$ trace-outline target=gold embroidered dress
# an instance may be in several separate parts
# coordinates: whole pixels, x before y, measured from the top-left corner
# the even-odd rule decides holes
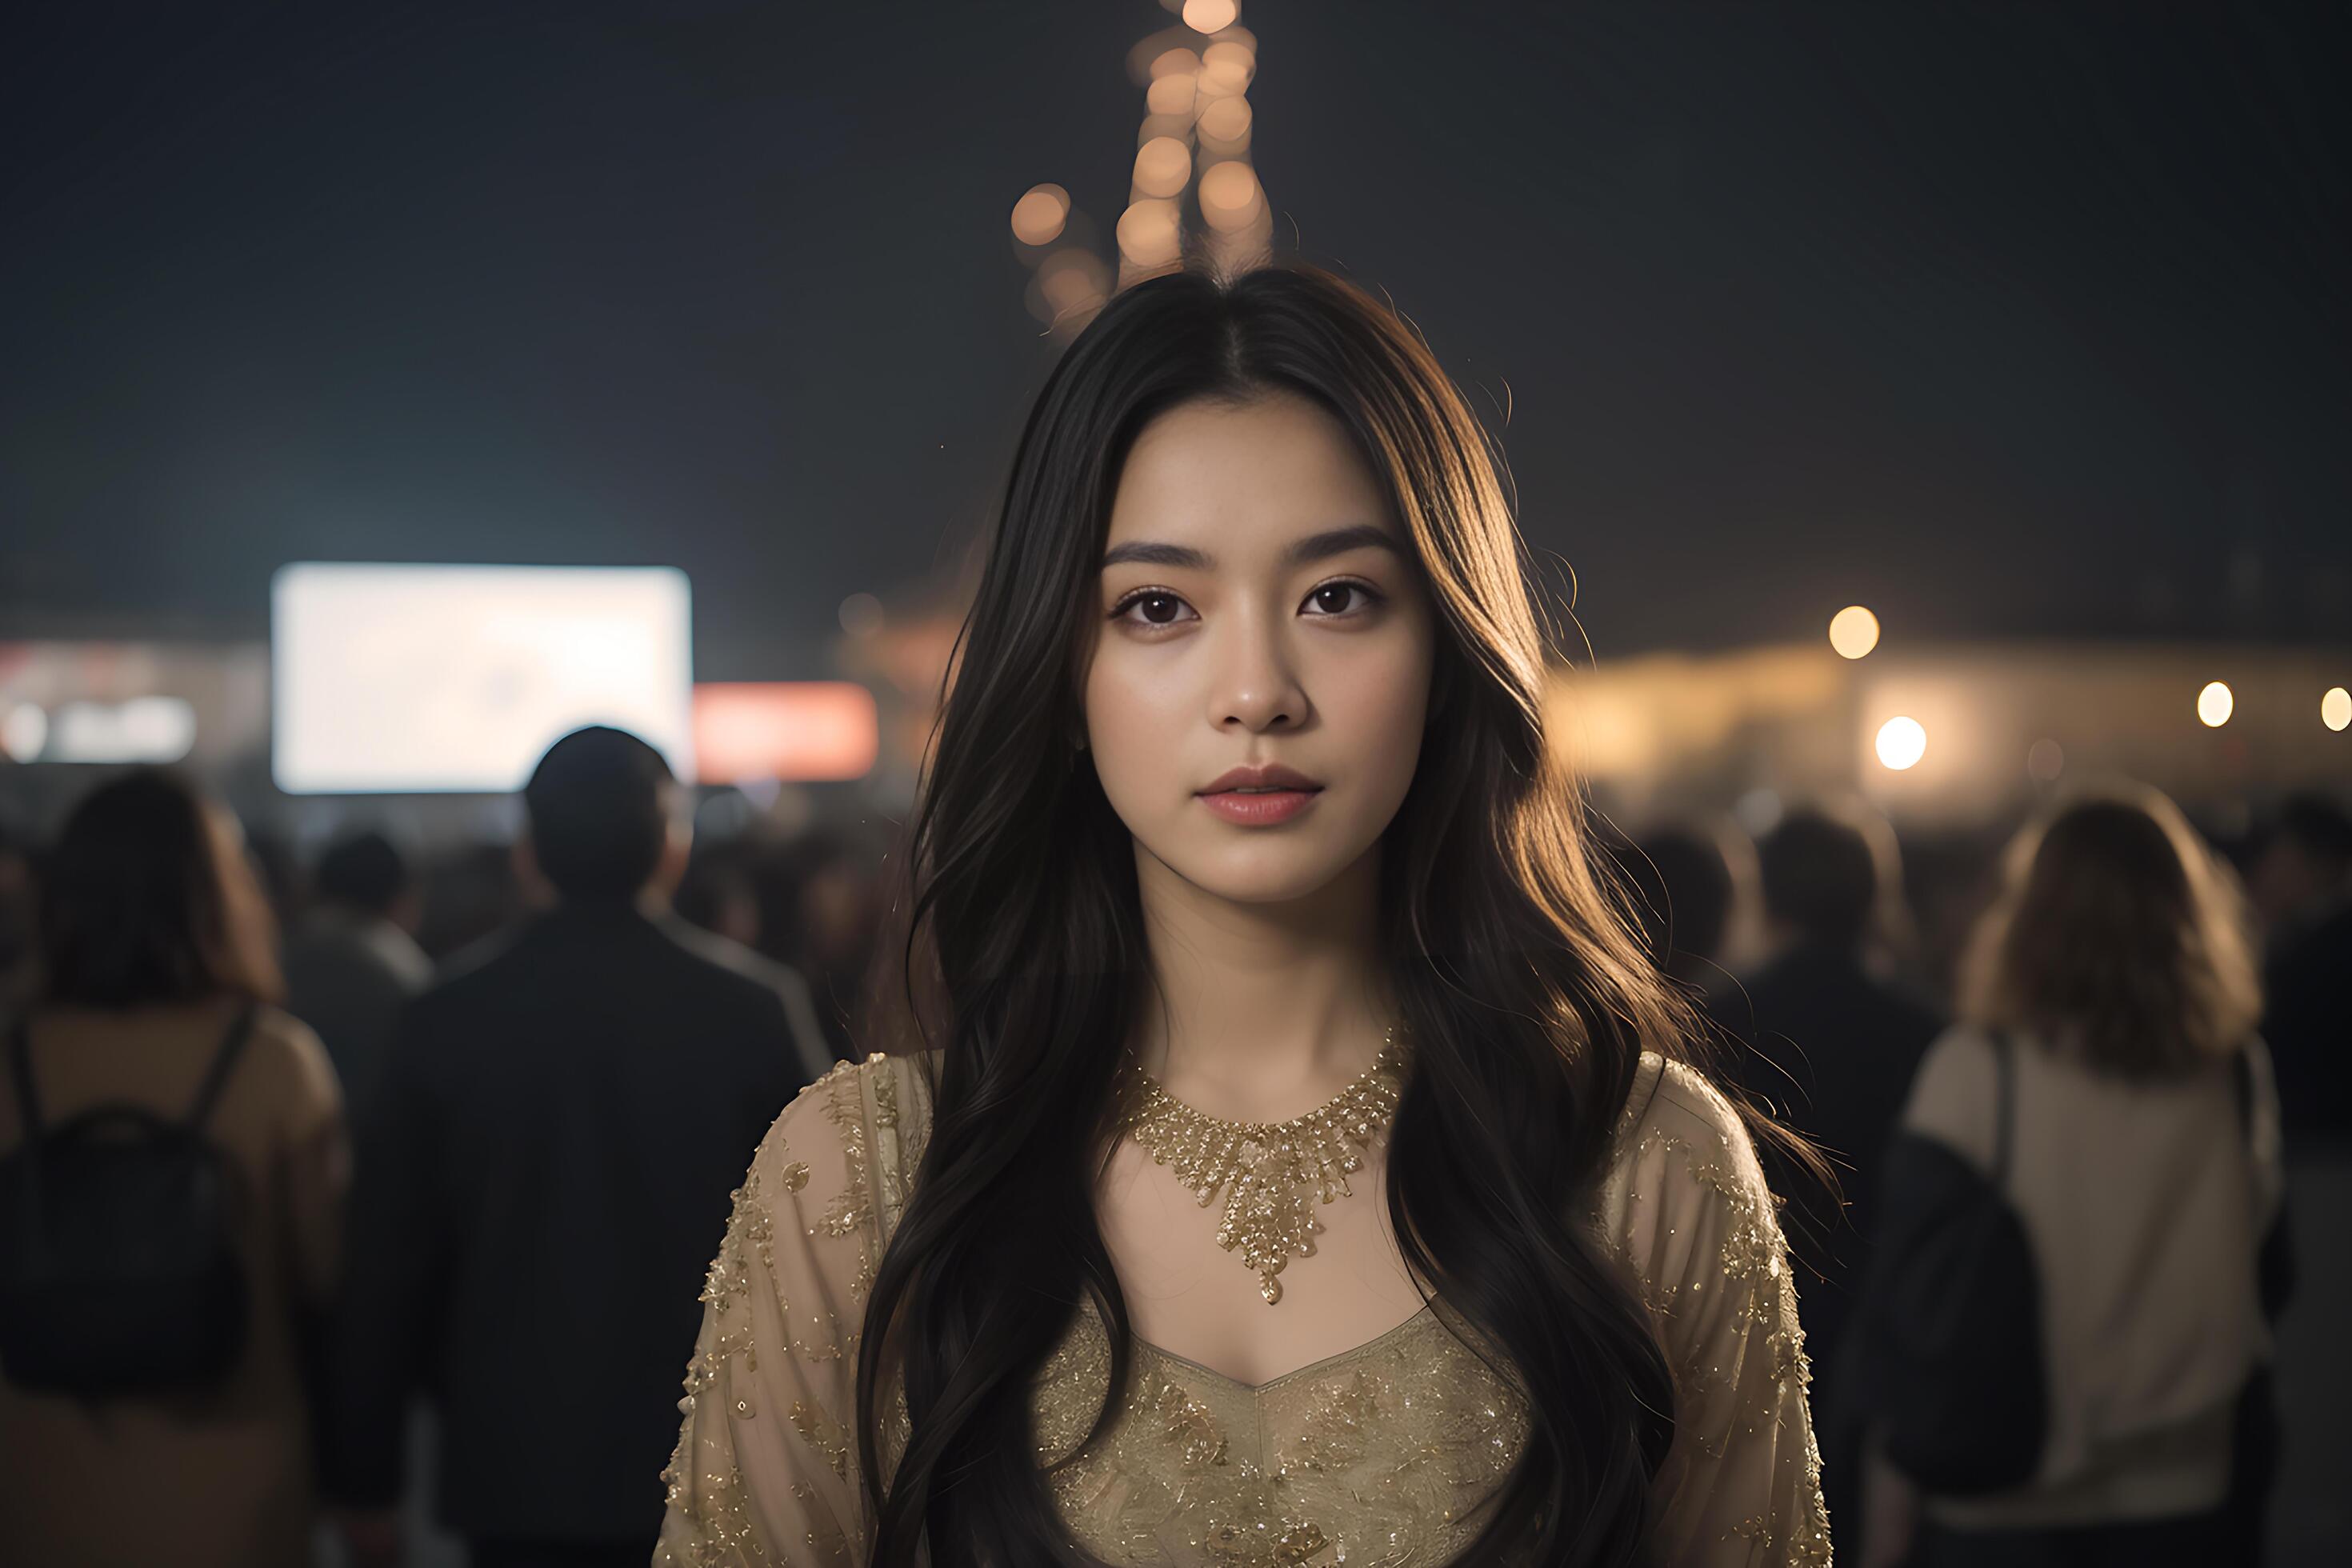
[[[1048,1479],[1059,1517],[1085,1554],[1111,1568],[1272,1568],[1282,1565],[1439,1568],[1474,1538],[1529,1430],[1521,1397],[1456,1339],[1438,1304],[1367,1342],[1255,1387],[1135,1341],[1135,1385],[1102,1442]],[[656,1566],[863,1564],[871,1535],[851,1429],[857,1339],[875,1265],[898,1218],[929,1130],[928,1090],[918,1062],[879,1056],[837,1067],[788,1106],[758,1149],[704,1290],[705,1323],[688,1368]],[[1831,1561],[1805,1390],[1808,1373],[1785,1247],[1754,1152],[1733,1110],[1690,1069],[1646,1053],[1587,1224],[1648,1308],[1675,1380],[1677,1435],[1652,1496],[1661,1568],[1740,1568]],[[1042,1464],[1061,1460],[1082,1441],[1108,1386],[1108,1335],[1092,1310],[1082,1310],[1032,1389],[1033,1429]],[[884,1436],[884,1464],[894,1464],[904,1442],[903,1410]]]

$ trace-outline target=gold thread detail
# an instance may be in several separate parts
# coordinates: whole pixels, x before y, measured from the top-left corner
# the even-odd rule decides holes
[[[1125,1068],[1127,1104],[1121,1128],[1160,1164],[1169,1166],[1202,1208],[1228,1192],[1215,1240],[1261,1277],[1260,1293],[1270,1306],[1279,1300],[1283,1290],[1277,1277],[1291,1259],[1314,1254],[1314,1235],[1324,1228],[1314,1214],[1310,1194],[1327,1205],[1352,1193],[1347,1177],[1363,1167],[1361,1154],[1387,1135],[1402,1094],[1402,1060],[1391,1026],[1371,1065],[1324,1106],[1278,1124],[1233,1121],[1207,1115],[1176,1099],[1130,1059]]]

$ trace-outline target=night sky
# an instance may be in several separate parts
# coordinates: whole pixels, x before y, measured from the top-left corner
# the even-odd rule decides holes
[[[270,571],[289,558],[677,563],[696,582],[698,675],[718,679],[822,676],[840,599],[945,575],[992,509],[1023,410],[1055,352],[1025,310],[1006,214],[1030,184],[1059,181],[1105,237],[1123,203],[1142,94],[1124,72],[1129,46],[1172,19],[1151,0],[940,5],[774,4],[51,8],[0,51],[0,635],[258,634]],[[1530,542],[1580,579],[1579,620],[1600,655],[1817,636],[1840,605],[1869,603],[1901,640],[2026,634],[2346,641],[2352,624],[2352,141],[2347,8],[1822,5],[1618,7],[1258,0],[1255,155],[1284,241],[1391,294],[1505,438]]]

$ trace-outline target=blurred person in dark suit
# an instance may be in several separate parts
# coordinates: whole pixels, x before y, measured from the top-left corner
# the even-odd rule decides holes
[[[697,1289],[752,1150],[782,1108],[830,1061],[797,974],[685,922],[667,904],[689,858],[688,796],[652,746],[621,731],[597,726],[566,735],[543,755],[524,791],[529,829],[514,848],[520,877],[550,905],[499,942],[470,951],[404,1013],[362,1141],[352,1205],[352,1265],[337,1323],[329,1488],[362,1563],[396,1562],[404,1416],[412,1394],[429,1393],[440,1419],[439,1515],[481,1565],[645,1563],[665,1508],[656,1478],[675,1439],[677,1373],[699,1327]]]
[[[1734,1077],[1811,1139],[1832,1151],[1847,1171],[1841,1183],[1851,1214],[1811,1216],[1813,1227],[1851,1239],[1866,1228],[1875,1156],[1902,1105],[1916,1065],[1944,1021],[1934,1005],[1889,976],[1878,945],[1880,933],[1901,920],[1900,851],[1885,821],[1857,803],[1792,809],[1757,846],[1765,927],[1763,961],[1737,994],[1725,997],[1717,1014],[1738,1038]]]
[[[336,840],[320,858],[312,879],[312,907],[288,939],[284,959],[289,1009],[317,1031],[338,1071],[352,1121],[363,1121],[401,1007],[431,983],[433,965],[414,938],[422,905],[408,863],[396,845],[383,833],[367,829]]]
[[[2274,1060],[2288,1132],[2352,1138],[2352,812],[2328,795],[2311,793],[2293,795],[2283,803],[2249,871],[2249,890],[2265,926],[2263,1036]]]
[[[171,770],[139,770],[99,786],[73,810],[40,870],[40,984],[31,1008],[8,1031],[10,1062],[0,1076],[0,1157],[23,1155],[28,1120],[62,1141],[84,1114],[110,1107],[189,1124],[227,1165],[225,1235],[243,1277],[244,1313],[216,1321],[226,1373],[146,1391],[94,1393],[0,1383],[0,1563],[191,1568],[298,1568],[309,1563],[315,1508],[311,1406],[323,1313],[333,1287],[349,1154],[334,1071],[311,1029],[279,1008],[273,921],[233,816]],[[167,1338],[137,1325],[138,1300],[111,1300],[101,1281],[88,1280],[87,1355],[119,1356],[121,1331]],[[74,1237],[76,1250],[100,1246],[139,1273],[155,1242],[185,1239],[161,1211],[138,1235]],[[88,1193],[74,1170],[43,1160],[46,1183]],[[0,1236],[28,1221],[12,1199],[0,1217]],[[117,1140],[139,1126],[127,1116],[108,1124]],[[7,1237],[12,1279],[25,1237]]]
[[[1753,873],[1753,851],[1744,836],[1720,825],[1664,827],[1632,842],[1609,839],[1612,857],[1630,885],[1645,946],[1661,969],[1671,978],[1709,998],[1731,979],[1726,965],[1737,917]]]
[[[1832,1518],[1850,1517],[1859,1481],[1857,1434],[1840,1422],[1840,1355],[1864,1264],[1883,1152],[1918,1064],[1943,1023],[1936,1010],[1895,984],[1875,963],[1872,942],[1900,900],[1900,855],[1885,821],[1857,805],[1792,809],[1757,846],[1768,958],[1743,987],[1718,995],[1713,1013],[1733,1037],[1726,1066],[1740,1085],[1822,1149],[1838,1168],[1839,1192],[1833,1194],[1769,1148],[1762,1152],[1773,1188],[1789,1201],[1784,1223],[1800,1262],[1818,1274],[1800,1291],[1800,1310],[1814,1367],[1817,1421],[1824,1459],[1824,1490]]]

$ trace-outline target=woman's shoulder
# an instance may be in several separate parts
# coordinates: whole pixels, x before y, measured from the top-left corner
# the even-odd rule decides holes
[[[1966,1021],[1949,1025],[1931,1044],[1916,1070],[1898,1123],[1899,1130],[1939,1142],[1980,1165],[1990,1163],[2000,1083],[2001,1045],[1989,1029]],[[2010,1041],[2015,1067],[2042,1066],[2042,1054],[2024,1042]]]
[[[915,1056],[869,1055],[862,1059],[841,1061],[800,1089],[774,1120],[753,1157],[751,1177],[757,1185],[800,1194],[820,1205],[826,1226],[838,1234],[862,1230],[877,1240],[887,1237],[905,1204],[907,1183],[928,1133],[936,1050]]]
[[[822,1135],[825,1128],[847,1140],[862,1118],[866,1126],[909,1126],[912,1121],[929,1124],[932,1086],[939,1072],[939,1051],[923,1051],[916,1056],[887,1056],[878,1050],[854,1060],[840,1060],[798,1090],[776,1119],[773,1135]]]
[[[308,1023],[280,1006],[263,1003],[255,1007],[246,1047],[291,1086],[294,1100],[306,1106],[324,1108],[341,1112],[341,1088],[337,1071],[320,1037]]]
[[[220,1110],[210,1125],[217,1136],[232,1125],[268,1128],[272,1136],[307,1135],[341,1123],[344,1109],[341,1078],[320,1037],[310,1025],[283,1006],[266,1001],[221,995],[190,1006],[184,1021],[172,1026],[192,1051],[178,1054],[184,1069],[207,1071],[243,1021],[236,1058],[221,1088]]]
[[[269,1060],[308,1070],[329,1060],[323,1043],[312,1026],[285,1007],[269,1002],[254,1005],[246,1046],[266,1055]]]
[[[1643,1050],[1627,1101],[1618,1120],[1612,1164],[1620,1169],[1661,1148],[1670,1147],[1753,1165],[1754,1156],[1745,1121],[1730,1101],[1697,1067],[1652,1050]]]
[[[1749,1267],[1760,1264],[1772,1226],[1773,1203],[1746,1120],[1701,1069],[1689,1063],[1645,1050],[1617,1131],[1610,1169],[1601,1189],[1595,1217],[1604,1239],[1626,1256],[1647,1282],[1679,1274],[1676,1256],[1702,1231],[1759,1255],[1739,1260]]]
[[[1924,1087],[1942,1090],[1980,1081],[1990,1084],[1997,1075],[1998,1043],[1991,1030],[1966,1020],[1948,1024],[1931,1041],[1920,1060],[1912,1080],[1915,1095]]]
[[[875,1068],[869,1061],[839,1060],[820,1076],[802,1086],[776,1116],[760,1146],[761,1158],[772,1161],[782,1156],[847,1155],[860,1143],[866,1121],[862,1108],[868,1100],[868,1085]]]

